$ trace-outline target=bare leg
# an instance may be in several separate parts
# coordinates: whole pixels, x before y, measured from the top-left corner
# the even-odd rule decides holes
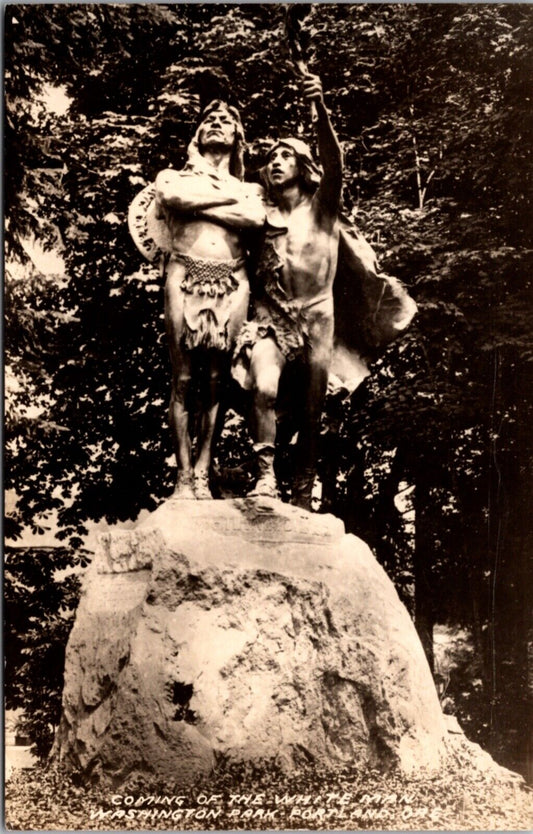
[[[177,281],[169,279],[165,288],[165,320],[172,371],[171,394],[169,409],[169,420],[172,443],[177,463],[177,475],[175,495],[181,498],[194,498],[192,483],[191,443],[189,431],[189,405],[191,382],[191,355],[181,347],[181,340],[183,324],[183,297]]]
[[[298,435],[296,462],[291,503],[311,511],[311,500],[319,449],[321,415],[326,394],[333,340],[333,320],[328,317],[318,317],[310,328],[310,344],[308,352],[308,359],[303,417]]]
[[[321,414],[327,388],[328,368],[321,364],[314,363],[307,368],[308,375],[304,417],[298,435],[295,469],[291,503],[310,511],[312,492],[315,478],[319,447]]]
[[[285,364],[284,358],[274,340],[270,338],[265,338],[257,342],[252,351],[250,368],[254,393],[254,404],[255,436],[256,442],[274,445],[276,438],[276,414],[275,407],[281,373]]]
[[[252,352],[251,361],[251,370],[254,392],[255,449],[258,457],[259,477],[256,485],[251,495],[266,495],[272,497],[278,497],[274,467],[274,456],[276,436],[276,414],[275,407],[281,373],[285,364],[284,358],[273,339],[267,338],[256,343]]]
[[[203,409],[201,418],[200,433],[198,440],[198,453],[194,469],[194,477],[196,497],[200,499],[213,498],[208,485],[209,472],[215,439],[215,432],[220,404],[220,387],[224,364],[224,357],[217,353],[213,352],[206,355],[206,365],[204,369],[204,381],[205,385],[202,398]]]
[[[201,437],[199,438],[200,446],[199,453],[194,468],[195,474],[206,473],[209,471],[212,453],[212,445],[216,421],[219,407],[218,401],[209,409],[203,412],[201,420]]]
[[[214,350],[205,350],[202,371],[203,389],[201,393],[202,411],[198,441],[198,451],[194,469],[194,481],[196,497],[200,499],[212,498],[208,480],[213,451],[222,427],[224,413],[220,406],[223,382],[229,375],[230,352],[226,353]],[[247,315],[249,299],[249,285],[245,272],[240,270],[240,285],[231,297],[231,312],[227,323],[228,343],[233,344]]]
[[[190,372],[190,359],[187,354],[183,353],[178,368],[173,372],[171,396],[169,410],[169,420],[172,440],[177,466],[176,492],[183,498],[194,498],[192,487],[191,441],[189,431],[189,417],[188,402],[191,379]],[[171,351],[171,355],[175,352]]]

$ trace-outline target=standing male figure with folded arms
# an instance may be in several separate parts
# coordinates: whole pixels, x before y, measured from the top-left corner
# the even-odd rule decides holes
[[[188,149],[188,162],[183,170],[166,169],[158,174],[155,184],[155,214],[167,227],[171,250],[165,266],[165,321],[170,350],[172,381],[169,413],[171,430],[178,471],[174,496],[178,498],[211,498],[208,478],[222,382],[229,369],[230,355],[237,335],[247,315],[249,299],[249,283],[245,267],[244,231],[263,226],[265,211],[259,186],[243,183],[243,130],[237,110],[217,100],[212,102],[203,112],[199,126]],[[199,391],[201,406],[195,461],[192,457],[191,430],[191,394],[194,388]]]

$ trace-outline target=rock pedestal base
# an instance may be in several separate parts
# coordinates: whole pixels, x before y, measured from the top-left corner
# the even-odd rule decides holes
[[[428,666],[411,619],[387,576],[363,541],[345,533],[342,523],[332,516],[315,515],[272,499],[239,499],[223,501],[168,501],[134,530],[102,533],[99,550],[85,576],[82,596],[67,651],[62,717],[52,755],[104,784],[123,785],[141,772],[183,786],[222,760],[273,759],[290,766],[305,760],[333,766],[357,763],[396,768],[410,774],[439,770],[444,760],[446,728]]]

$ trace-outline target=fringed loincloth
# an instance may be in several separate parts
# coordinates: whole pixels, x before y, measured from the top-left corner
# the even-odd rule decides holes
[[[184,329],[182,340],[184,347],[189,350],[199,347],[224,351],[229,351],[231,347],[228,326],[233,310],[233,293],[241,286],[236,274],[244,265],[244,259],[240,258],[226,261],[216,261],[206,260],[179,253],[172,253],[170,260],[184,265],[186,271],[180,287],[184,294]]]
[[[249,354],[257,341],[269,337],[274,340],[287,361],[291,361],[302,354],[306,343],[307,328],[305,320],[296,314],[292,315],[281,310],[275,306],[264,301],[256,303],[254,318],[243,325],[236,343],[234,353],[235,361],[244,359],[243,354]]]
[[[265,242],[257,272],[257,277],[264,287],[264,295],[255,303],[254,318],[243,325],[236,343],[233,356],[232,374],[243,388],[249,389],[251,382],[249,372],[252,349],[259,340],[270,337],[274,340],[286,361],[292,361],[308,354],[312,341],[310,331],[311,322],[315,323],[319,320],[326,322],[333,322],[333,301],[332,294],[329,290],[305,301],[290,299],[280,283],[280,273],[283,263],[268,237]]]
[[[283,262],[276,249],[272,237],[267,235],[263,244],[256,275],[258,285],[263,287],[263,294],[260,300],[255,304],[254,319],[244,325],[238,339],[234,354],[236,361],[240,354],[250,353],[253,346],[260,339],[270,337],[274,339],[283,355],[288,361],[300,355],[305,345],[305,327],[300,315],[300,306],[288,298],[280,282],[280,278]]]

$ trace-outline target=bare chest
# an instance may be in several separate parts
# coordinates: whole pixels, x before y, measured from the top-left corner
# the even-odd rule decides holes
[[[318,223],[311,208],[307,206],[293,211],[287,221],[287,232],[276,237],[274,245],[282,264],[280,277],[285,290],[291,298],[310,298],[332,286],[337,264],[338,233],[335,228],[326,229]]]
[[[202,258],[215,260],[232,259],[242,255],[242,249],[238,234],[218,224],[202,219],[196,220],[186,219],[174,212],[167,215],[167,223],[171,233],[173,248],[179,252]]]

